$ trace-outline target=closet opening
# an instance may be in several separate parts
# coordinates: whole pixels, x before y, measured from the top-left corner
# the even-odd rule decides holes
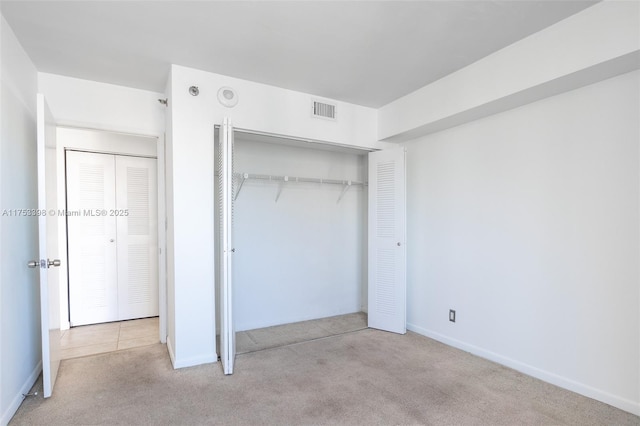
[[[368,150],[345,147],[244,130],[234,129],[233,134],[233,190],[231,196],[231,241],[233,254],[230,308],[234,330],[232,343],[237,354],[241,354],[354,331],[367,328],[367,205]],[[224,300],[220,275],[222,246],[220,205],[223,195],[220,188],[221,162],[216,160],[215,176],[216,198],[216,325],[219,339],[224,322]],[[220,155],[220,126],[216,126],[215,147],[216,159]]]

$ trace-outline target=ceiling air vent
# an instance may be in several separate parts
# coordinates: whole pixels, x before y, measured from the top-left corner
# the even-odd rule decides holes
[[[328,104],[313,100],[312,103],[312,117],[327,119],[332,120],[336,120],[336,105]]]

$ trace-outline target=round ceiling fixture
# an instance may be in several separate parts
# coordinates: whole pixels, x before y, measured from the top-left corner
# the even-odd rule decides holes
[[[238,94],[233,88],[225,86],[220,88],[217,94],[218,99],[221,104],[226,107],[230,108],[235,106],[238,102]]]

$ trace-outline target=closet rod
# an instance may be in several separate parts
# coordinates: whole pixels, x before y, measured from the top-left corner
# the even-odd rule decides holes
[[[294,176],[270,175],[243,173],[234,174],[244,180],[248,179],[265,180],[281,182],[290,182],[313,183],[345,185],[361,186],[366,184],[363,182],[348,180],[327,179],[321,178],[296,177]]]
[[[246,180],[250,179],[271,181],[279,183],[279,188],[275,201],[277,202],[282,191],[282,186],[285,182],[304,183],[315,183],[340,185],[345,186],[337,201],[338,204],[347,191],[352,186],[366,186],[365,182],[346,180],[301,177],[274,175],[253,174],[245,173],[234,173],[235,176],[240,179],[237,190],[236,189],[234,200],[237,200],[238,197]]]

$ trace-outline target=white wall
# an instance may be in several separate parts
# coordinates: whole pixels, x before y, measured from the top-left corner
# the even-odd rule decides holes
[[[338,203],[343,186],[312,183],[285,183],[277,203],[278,183],[265,181],[247,180],[244,184],[235,205],[234,216],[234,314],[236,330],[238,331],[362,311],[362,289],[366,284],[362,275],[366,242],[366,228],[362,218],[366,209],[366,187],[352,186]],[[282,176],[291,176],[360,181],[366,181],[365,162],[361,155],[272,144],[255,141],[245,141],[236,133],[234,166],[237,172]]]
[[[221,124],[224,117],[231,117],[234,127],[301,138],[316,139],[332,143],[367,148],[375,148],[389,146],[383,142],[378,142],[376,131],[377,114],[375,109],[355,105],[331,100],[326,101],[337,104],[337,121],[311,118],[311,99],[322,99],[308,94],[175,65],[172,65],[171,75],[173,88],[172,102],[174,113],[179,109],[182,114],[188,114],[193,122]],[[233,108],[224,107],[217,101],[217,93],[220,87],[231,86],[238,94],[239,103]],[[190,95],[187,90],[193,85],[199,88],[200,94],[196,97]],[[174,116],[175,124],[181,121],[182,116]],[[208,128],[207,137],[213,135],[212,129]],[[193,132],[200,131],[204,132],[204,125],[202,129],[193,128]]]
[[[408,143],[408,321],[410,329],[631,412],[640,414],[639,214],[640,72],[635,71]],[[448,322],[448,309],[457,310],[457,323]]]
[[[96,129],[151,136],[162,136],[164,132],[165,119],[164,114],[166,108],[158,102],[158,98],[163,98],[164,94],[115,85],[45,73],[38,73],[38,91],[44,94],[57,124],[64,126]]]
[[[22,393],[28,392],[41,370],[40,316],[38,270],[26,268],[27,262],[38,258],[37,221],[35,217],[21,217],[2,215],[0,219],[0,260],[0,424],[7,424],[23,400]],[[36,69],[18,42],[4,18],[0,15],[0,189],[0,211],[7,209],[37,209],[36,154],[36,123],[35,119],[37,79]]]
[[[168,138],[167,162],[172,165],[167,169],[171,172],[168,199],[168,238],[173,241],[173,256],[169,278],[169,304],[174,306],[175,314],[173,328],[175,336],[169,335],[169,343],[175,368],[216,361],[214,289],[214,192],[213,188],[214,168],[214,124],[221,124],[224,116],[230,117],[234,125],[239,128],[325,141],[340,144],[372,147],[385,145],[375,141],[376,112],[372,109],[338,102],[338,122],[310,118],[311,95],[219,75],[174,65],[171,71],[171,85],[168,94],[171,113],[171,134]],[[217,102],[217,91],[224,86],[230,86],[237,90],[239,97],[238,105],[228,110]],[[190,96],[188,90],[191,85],[199,86],[200,96]]]

